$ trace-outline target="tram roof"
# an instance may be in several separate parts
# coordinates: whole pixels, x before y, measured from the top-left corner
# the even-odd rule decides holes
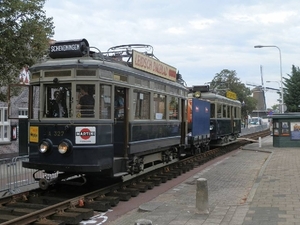
[[[29,69],[34,72],[40,70],[66,69],[70,68],[97,69],[105,69],[128,73],[132,75],[144,77],[146,79],[150,79],[171,85],[179,87],[182,89],[188,89],[182,85],[186,82],[182,81],[181,75],[176,73],[176,68],[173,67],[158,60],[153,53],[153,48],[151,45],[141,44],[129,44],[116,46],[109,48],[107,52],[101,52],[98,48],[90,46],[88,41],[85,38],[81,39],[58,41],[54,41],[50,43],[49,52],[48,57],[33,66]],[[144,49],[144,51],[137,51],[137,49]]]
[[[158,82],[167,84],[188,91],[186,87],[179,83],[178,82],[169,80],[141,70],[134,68],[130,66],[126,62],[122,61],[116,61],[109,57],[102,57],[99,55],[92,54],[94,55],[87,55],[79,57],[66,58],[55,58],[53,59],[48,57],[40,62],[33,65],[29,70],[33,72],[41,70],[66,69],[70,69],[74,68],[81,69],[100,69],[118,72],[123,73],[126,75],[132,75],[141,78],[149,80],[153,80]]]
[[[216,101],[225,102],[229,104],[239,105],[240,107],[241,103],[241,102],[237,100],[227,98],[227,97],[220,95],[216,94],[218,93],[208,92],[201,92],[201,98],[206,99],[213,101]]]

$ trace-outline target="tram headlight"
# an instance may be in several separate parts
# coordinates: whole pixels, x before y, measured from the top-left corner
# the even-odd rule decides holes
[[[52,144],[50,140],[44,140],[40,143],[39,147],[39,151],[42,153],[45,153],[50,151]]]
[[[71,151],[72,147],[72,146],[71,142],[67,140],[63,140],[63,142],[62,140],[58,146],[58,149],[59,153],[64,154]]]

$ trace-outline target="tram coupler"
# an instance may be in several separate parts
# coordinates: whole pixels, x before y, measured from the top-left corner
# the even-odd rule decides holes
[[[44,178],[40,178],[39,183],[39,187],[43,190],[47,190],[49,187],[50,186],[54,185],[57,181],[57,178],[53,179],[49,179],[51,180]]]

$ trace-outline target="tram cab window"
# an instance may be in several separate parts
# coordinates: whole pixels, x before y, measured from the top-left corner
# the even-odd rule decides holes
[[[172,120],[178,120],[179,118],[179,114],[178,116],[179,110],[179,99],[175,97],[171,97],[171,99],[169,103],[169,119]]]
[[[69,85],[65,85],[61,86],[57,85],[48,85],[50,86],[46,86],[45,102],[44,111],[44,115],[45,117],[54,118],[66,118],[70,117],[71,101],[71,86]]]
[[[94,117],[95,115],[94,110],[95,98],[94,100],[95,90],[95,85],[78,85],[76,86],[77,96],[76,115],[77,118],[83,118]]]
[[[99,100],[100,102],[99,101],[100,110],[99,108],[100,115],[100,119],[110,119],[111,117],[111,90],[112,90],[111,86],[107,85],[100,85],[100,96],[101,96]]]
[[[134,90],[133,95],[134,97],[133,104],[134,119],[150,119],[150,94],[146,92],[142,92],[137,90]]]
[[[158,94],[154,94],[154,100],[153,98],[154,106],[154,119],[161,120],[166,118],[165,114],[166,110],[166,96],[164,95]]]

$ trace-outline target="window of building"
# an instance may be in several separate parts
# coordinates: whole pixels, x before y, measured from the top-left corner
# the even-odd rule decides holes
[[[6,107],[0,107],[0,143],[2,142],[6,142],[10,141],[10,132],[9,134],[10,128],[10,122],[8,118],[8,108]]]
[[[19,118],[28,118],[28,109],[26,108],[27,109],[23,108],[19,108],[19,114],[18,112]]]
[[[161,119],[166,119],[166,96],[161,94],[154,94],[154,100],[153,98],[154,104],[154,119],[160,120]]]
[[[133,105],[134,103],[133,109],[134,107],[133,113],[134,111],[134,119],[150,119],[150,94],[146,92],[143,92],[138,90],[134,90],[133,97],[134,95]]]

